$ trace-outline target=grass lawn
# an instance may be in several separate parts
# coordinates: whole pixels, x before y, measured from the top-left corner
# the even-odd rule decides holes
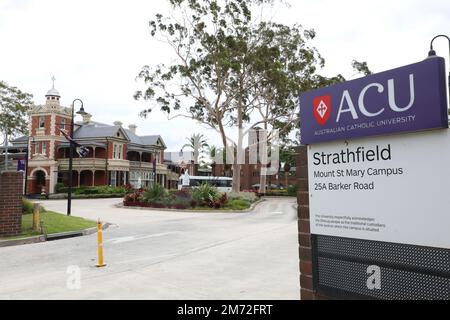
[[[96,227],[96,222],[77,217],[69,216],[50,211],[46,211],[41,214],[41,220],[43,220],[45,229],[47,234],[59,233],[61,232],[76,231],[83,230],[89,228]],[[14,239],[39,235],[40,233],[36,232],[32,230],[32,222],[33,214],[27,214],[22,216],[22,232],[19,236],[4,238],[0,238],[1,239]]]

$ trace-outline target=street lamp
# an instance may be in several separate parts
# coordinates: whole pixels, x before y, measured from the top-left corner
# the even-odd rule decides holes
[[[443,35],[438,35],[433,38],[430,43],[430,50],[428,54],[428,57],[434,57],[436,56],[436,52],[433,48],[433,42],[438,38],[442,37],[447,39],[449,43],[449,61],[448,61],[450,67],[450,65],[450,38],[446,35],[441,34]],[[450,68],[449,66],[448,87],[449,85],[449,100],[450,102]],[[450,107],[450,103],[449,102],[449,107]]]
[[[81,104],[80,110],[75,114],[85,115],[87,114],[84,109],[82,100],[78,99],[75,99],[72,103],[71,123],[70,134],[70,138],[71,138],[69,142],[70,146],[69,151],[70,149],[69,156],[69,181],[68,196],[67,211],[67,215],[70,216],[71,214],[71,206],[72,194],[73,174],[72,170],[73,164],[73,154],[74,144],[73,140],[74,134],[74,105],[76,101],[79,101]]]

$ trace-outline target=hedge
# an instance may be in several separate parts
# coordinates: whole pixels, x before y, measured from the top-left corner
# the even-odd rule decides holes
[[[111,198],[123,198],[125,195],[125,193],[119,193],[115,194],[72,194],[72,199],[92,199]],[[69,194],[63,193],[65,194],[50,194],[48,198],[52,200],[56,200],[67,199],[68,195]]]

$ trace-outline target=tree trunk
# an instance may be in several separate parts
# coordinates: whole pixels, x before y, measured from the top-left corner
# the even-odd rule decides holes
[[[236,163],[234,164],[233,165],[232,190],[234,192],[240,192],[240,175],[241,165]]]
[[[266,187],[267,181],[267,177],[265,173],[262,172],[265,170],[265,166],[261,166],[260,180],[260,184],[259,193],[261,194],[265,194],[267,192]]]
[[[264,131],[262,133],[262,137],[260,131],[259,138],[259,156],[261,164],[260,175],[260,186],[259,193],[262,194],[266,194],[267,190],[266,189],[267,179],[268,151],[267,130],[267,122],[264,127]]]
[[[243,144],[243,138],[242,134],[243,130],[243,90],[244,86],[243,81],[243,77],[241,74],[240,83],[240,94],[238,100],[237,109],[238,131],[238,137],[237,150],[236,154],[234,158],[233,171],[233,184],[232,188],[233,192],[240,192],[241,178],[241,168],[240,157]]]
[[[289,172],[287,171],[285,171],[285,188],[287,189],[289,185],[288,184],[288,176]]]

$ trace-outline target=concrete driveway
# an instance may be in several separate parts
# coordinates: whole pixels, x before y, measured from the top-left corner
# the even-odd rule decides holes
[[[104,234],[105,268],[96,268],[97,250],[96,235],[21,246],[0,248],[0,299],[299,299],[297,220],[294,207],[296,199],[270,199],[260,204],[252,213],[193,213],[152,211],[115,208],[118,199],[100,200],[74,200],[72,204],[73,215],[95,220],[100,219],[114,224]],[[45,201],[41,203],[48,209],[65,213],[66,201]]]

